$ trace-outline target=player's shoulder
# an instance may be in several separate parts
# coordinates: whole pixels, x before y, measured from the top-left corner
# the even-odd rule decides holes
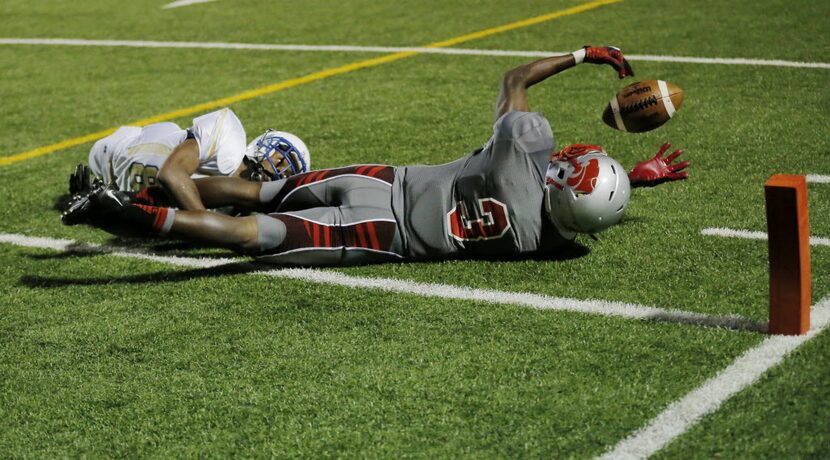
[[[548,121],[542,114],[535,112],[524,112],[512,111],[504,114],[497,120],[494,126],[494,134],[492,142],[503,146],[499,148],[509,148],[513,150],[527,153],[542,152],[549,154],[554,146],[553,132]]]
[[[215,173],[226,175],[231,173],[237,169],[241,163],[245,152],[246,140],[245,130],[236,114],[229,108],[223,108],[216,111],[194,118],[190,133],[199,145],[199,156],[202,170],[209,171],[216,169]]]
[[[499,134],[504,137],[519,138],[531,131],[542,131],[551,132],[550,125],[547,119],[541,113],[533,112],[509,111],[500,116],[494,124],[494,133]]]
[[[237,115],[229,108],[223,108],[200,116],[193,119],[193,128],[210,129],[215,129],[242,128],[242,124]]]

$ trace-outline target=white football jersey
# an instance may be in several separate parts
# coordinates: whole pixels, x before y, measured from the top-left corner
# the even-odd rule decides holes
[[[167,158],[177,146],[187,139],[187,131],[172,122],[164,122],[149,125],[143,128],[126,126],[120,128],[114,133],[96,142],[91,149],[89,156],[89,164],[93,173],[104,178],[105,182],[116,184],[120,190],[139,191],[156,183],[156,178]],[[246,135],[241,122],[232,110],[225,108],[196,118],[189,130],[199,145],[199,166],[196,174],[206,176],[229,175],[236,171],[242,162],[246,148]]]

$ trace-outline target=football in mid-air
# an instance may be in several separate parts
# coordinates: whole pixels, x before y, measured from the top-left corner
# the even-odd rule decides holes
[[[645,132],[658,128],[672,118],[683,102],[684,96],[683,90],[674,84],[661,80],[647,80],[634,83],[620,90],[611,100],[605,109],[602,118],[605,123],[611,127],[626,132]]]

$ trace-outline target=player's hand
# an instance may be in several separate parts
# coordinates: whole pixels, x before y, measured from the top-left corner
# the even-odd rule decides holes
[[[69,191],[70,195],[86,192],[90,189],[90,177],[91,175],[89,167],[82,164],[78,164],[73,172],[69,177]]]
[[[567,146],[560,151],[554,152],[551,157],[551,161],[556,160],[566,160],[590,153],[599,153],[606,154],[603,148],[599,146],[588,144],[572,144]]]
[[[691,163],[688,161],[672,164],[683,152],[682,150],[676,150],[667,157],[662,156],[672,145],[666,142],[653,158],[636,164],[628,174],[630,182],[632,187],[651,187],[666,182],[686,179],[688,176],[688,171],[684,171]]]
[[[589,46],[585,46],[586,53],[584,62],[595,64],[608,64],[614,67],[617,71],[620,79],[629,76],[634,76],[634,73],[630,65],[623,55],[620,49],[612,46],[597,47]]]

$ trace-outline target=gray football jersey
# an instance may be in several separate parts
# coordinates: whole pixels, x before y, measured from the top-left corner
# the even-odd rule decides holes
[[[459,257],[507,257],[530,252],[552,250],[566,242],[549,222],[544,209],[544,176],[555,143],[549,122],[539,113],[507,112],[495,122],[493,135],[484,147],[450,163],[434,166],[414,166],[397,168],[393,189],[393,210],[399,223],[406,256],[419,259]]]

